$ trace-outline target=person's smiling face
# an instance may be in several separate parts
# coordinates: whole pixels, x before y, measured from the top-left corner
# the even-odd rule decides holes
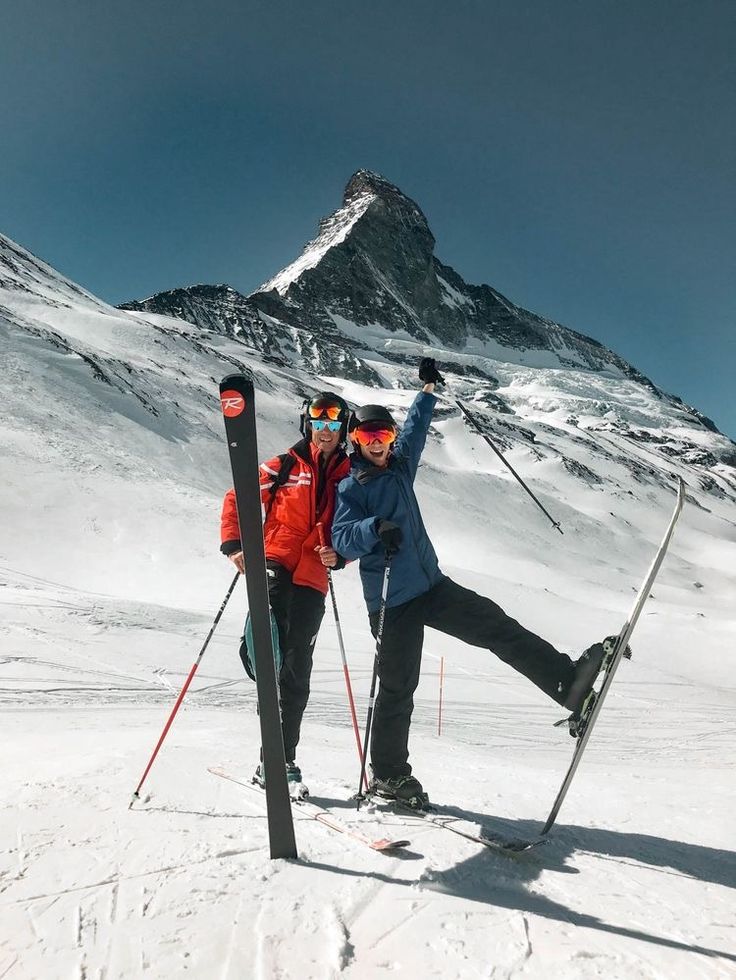
[[[396,437],[396,430],[389,425],[372,423],[361,426],[353,432],[352,437],[362,456],[373,465],[382,468],[386,466]]]
[[[329,456],[337,449],[340,438],[340,427],[335,432],[326,426],[318,429],[312,421],[311,432],[311,441],[325,456]]]

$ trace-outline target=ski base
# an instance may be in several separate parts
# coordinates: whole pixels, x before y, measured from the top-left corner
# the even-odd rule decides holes
[[[252,375],[234,374],[221,379],[219,389],[233,482],[243,555],[248,606],[252,630],[259,721],[263,764],[272,774],[265,792],[270,851],[271,858],[296,858],[298,854],[294,832],[292,808],[289,799],[279,703],[278,681],[276,677],[263,530],[256,417],[256,399]]]
[[[409,847],[411,842],[407,840],[396,840],[384,838],[372,839],[343,823],[328,810],[322,807],[303,796],[297,797],[291,797],[297,812],[303,812],[307,818],[311,819],[333,830],[351,838],[375,851],[382,853],[389,853]],[[215,768],[207,768],[210,773],[221,778],[226,779],[240,786],[251,790],[263,800],[263,792],[259,784],[239,779],[222,770]]]
[[[685,501],[686,489],[681,477],[678,483],[677,499],[665,534],[642,584],[636,595],[629,617],[618,635],[610,638],[610,642],[604,641],[605,657],[602,667],[603,680],[597,691],[592,691],[578,716],[573,715],[568,721],[571,732],[577,740],[572,759],[550,813],[541,831],[542,836],[548,834],[555,822],[573,779],[601,709],[621,660],[630,653],[628,644],[668,549],[676,525]]]

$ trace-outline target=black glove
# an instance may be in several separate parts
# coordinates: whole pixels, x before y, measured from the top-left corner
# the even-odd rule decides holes
[[[403,535],[400,527],[395,523],[385,519],[379,519],[376,528],[378,536],[387,554],[391,555],[395,555],[398,551],[402,541]]]
[[[425,357],[421,359],[419,367],[419,377],[422,382],[427,383],[445,383],[444,379],[437,369],[435,358]]]

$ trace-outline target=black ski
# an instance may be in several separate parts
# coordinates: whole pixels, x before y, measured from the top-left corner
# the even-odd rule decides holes
[[[273,650],[262,524],[262,514],[258,471],[259,459],[257,445],[254,388],[251,378],[238,374],[225,377],[220,384],[220,396],[230,457],[244,560],[249,610],[252,626],[263,764],[268,775],[266,791],[270,852],[271,858],[297,858],[297,852],[286,772],[285,760]]]
[[[592,730],[619,664],[627,651],[628,643],[667,551],[676,524],[685,501],[685,485],[680,478],[676,504],[663,539],[655,555],[649,570],[638,592],[628,619],[611,645],[604,643],[605,657],[602,665],[603,681],[598,691],[594,691],[582,708],[580,717],[573,716],[569,719],[571,730],[576,734],[578,739],[571,763],[548,818],[541,832],[542,836],[546,835],[553,826],[583,754]]]

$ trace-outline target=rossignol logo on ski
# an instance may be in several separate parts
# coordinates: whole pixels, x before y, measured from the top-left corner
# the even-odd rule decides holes
[[[242,413],[245,408],[245,400],[243,396],[240,392],[233,389],[222,392],[220,396],[223,414],[229,418],[236,417]]]

